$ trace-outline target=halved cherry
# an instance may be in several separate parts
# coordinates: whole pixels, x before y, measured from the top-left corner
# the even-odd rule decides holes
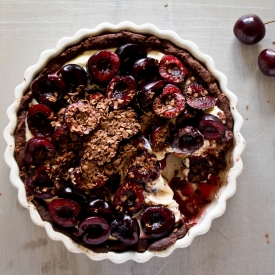
[[[40,165],[35,171],[32,176],[28,176],[26,181],[25,184],[27,189],[34,197],[42,199],[48,199],[53,197],[55,192],[54,187],[53,180],[52,182],[50,174],[51,176],[52,171],[50,167],[46,165]]]
[[[109,105],[115,109],[116,109],[125,107],[134,97],[136,93],[136,84],[135,79],[131,76],[119,76],[117,75],[109,82],[106,93],[106,97],[111,100],[110,101]]]
[[[25,146],[24,153],[24,159],[27,164],[37,165],[42,163],[45,160],[51,158],[56,154],[56,150],[52,143],[46,139],[42,138],[35,137],[29,140],[28,140]]]
[[[94,107],[87,102],[77,102],[68,106],[65,111],[64,115],[65,121],[70,131],[80,135],[86,135],[96,128],[100,121],[102,116],[101,115]]]
[[[141,46],[137,44],[131,43],[127,43],[129,44],[125,44],[117,48],[115,52],[119,57],[121,61],[121,68],[120,68],[123,73],[131,73],[132,67],[135,61],[139,59],[145,58],[147,57],[147,53],[145,49]]]
[[[87,64],[87,70],[89,77],[93,80],[100,82],[107,82],[111,80],[117,73],[120,67],[120,60],[117,54],[113,52],[107,50],[103,50],[103,51],[98,52],[91,56],[88,61]]]
[[[141,209],[144,203],[144,194],[143,196],[144,189],[142,185],[142,184],[131,181],[126,181],[119,187],[115,194],[113,199],[113,203],[116,209],[121,212],[126,212],[135,213]]]
[[[141,105],[141,107],[146,107],[152,104],[155,96],[160,94],[165,84],[165,81],[163,80],[157,80],[146,83],[145,86],[144,84],[139,94],[138,98]]]
[[[110,235],[111,231],[110,227],[106,220],[102,217],[97,216],[94,216],[86,218],[79,223],[78,228],[79,235],[82,237],[83,242],[87,244],[94,245],[100,244],[106,241]]]
[[[169,124],[163,124],[165,125],[158,126],[154,126],[150,134],[150,144],[152,145],[152,149],[155,151],[161,151],[167,147],[168,146],[169,146],[170,133],[170,129]]]
[[[145,233],[150,236],[154,238],[158,238],[163,237],[171,233],[175,226],[175,218],[174,214],[169,208],[161,206],[153,206],[146,208],[144,212],[141,213],[141,224]]]
[[[193,83],[188,84],[185,88],[186,99],[186,103],[193,108],[203,110],[211,108],[215,106],[216,102],[215,98],[213,96],[209,95],[208,91],[201,85],[193,82]]]
[[[178,58],[172,55],[164,55],[160,61],[159,66],[159,72],[162,78],[166,81],[171,84],[177,85],[182,84],[185,78],[188,73],[188,71],[186,68]]]
[[[52,221],[63,227],[72,227],[76,225],[78,221],[78,217],[81,211],[81,208],[80,204],[73,200],[64,198],[56,198],[49,203],[48,206],[50,217]]]
[[[66,89],[66,85],[64,81],[59,77],[55,75],[53,75],[43,74],[34,79],[32,83],[30,88],[33,93],[36,100],[40,103],[49,106],[53,105],[56,102],[62,97]]]
[[[50,108],[44,105],[40,104],[35,104],[30,107],[28,111],[27,117],[27,121],[29,129],[34,136],[39,137],[45,137],[49,136],[53,133],[54,129],[51,124],[51,121],[54,115],[54,114]]]
[[[138,82],[143,82],[147,80],[149,80],[157,76],[158,70],[158,60],[151,57],[147,57],[145,58],[139,59],[133,64],[132,71],[133,75]]]
[[[82,85],[86,86],[87,84],[87,74],[83,67],[79,65],[75,64],[68,64],[64,66],[57,72],[58,76],[62,78],[67,85],[67,86],[73,93],[76,89],[76,88]]]
[[[110,218],[115,215],[114,214],[115,212],[113,207],[110,202],[106,202],[108,201],[101,199],[98,199],[91,201],[86,208],[86,214],[88,214],[90,216],[102,216],[106,218],[106,219]]]
[[[180,154],[188,154],[192,153],[202,147],[204,143],[203,135],[195,128],[191,126],[187,126],[178,130],[176,134],[172,143],[172,147],[175,153]]]
[[[220,139],[223,137],[224,137],[226,129],[222,122],[218,117],[209,114],[205,114],[201,116],[198,128],[201,132],[206,140],[215,140]]]
[[[154,154],[151,154],[146,152],[142,152],[142,154],[138,155],[133,161],[129,167],[128,170],[128,177],[135,181],[142,182],[154,181],[155,180],[160,176],[161,171],[161,167],[159,162]]]
[[[153,109],[156,114],[162,117],[168,118],[172,118],[176,117],[184,110],[185,104],[185,99],[181,92],[181,90],[177,87],[173,85],[169,84],[164,87],[162,92],[160,96],[156,97],[153,103]]]
[[[111,235],[114,237],[127,245],[131,245],[135,244],[139,240],[140,230],[137,220],[135,218],[131,218],[130,216],[126,214],[122,214],[117,217],[111,224]]]

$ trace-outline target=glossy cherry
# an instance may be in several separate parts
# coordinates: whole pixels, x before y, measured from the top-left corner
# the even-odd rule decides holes
[[[246,14],[238,19],[234,26],[233,31],[238,40],[242,43],[247,45],[251,45],[256,43],[263,39],[265,35],[266,32],[265,25],[262,21],[257,15],[253,14]]]
[[[126,212],[135,213],[140,210],[144,203],[144,194],[143,196],[144,189],[142,185],[142,184],[131,181],[127,181],[120,185],[120,186],[115,193],[113,200],[113,203],[116,209],[121,212]]]
[[[157,77],[158,69],[158,60],[151,57],[147,57],[145,58],[139,59],[133,64],[132,73],[135,78],[138,82],[143,82],[147,80],[153,79],[156,75]]]
[[[119,76],[117,75],[109,82],[106,93],[106,97],[110,100],[110,106],[115,109],[122,108],[129,104],[133,99],[136,93],[136,84],[135,79],[131,76]]]
[[[35,137],[29,140],[28,140],[25,146],[24,153],[24,159],[27,164],[37,165],[42,163],[43,161],[52,157],[56,154],[56,150],[52,143],[48,140],[44,138],[41,138]]]
[[[203,146],[204,140],[202,135],[197,129],[192,126],[187,126],[178,130],[176,134],[172,143],[172,147],[175,153],[178,154],[188,154],[192,153],[197,150]]]
[[[80,190],[78,190],[75,188],[71,186],[66,186],[58,190],[58,196],[62,198],[63,198],[71,199],[77,202],[82,206],[83,206],[88,203],[89,199],[89,195]]]
[[[36,137],[45,137],[49,136],[54,132],[54,128],[51,124],[52,119],[54,115],[53,111],[48,107],[44,105],[40,104],[35,104],[30,107],[28,111],[27,118],[28,127],[32,134]]]
[[[67,64],[58,71],[60,72],[57,73],[59,77],[63,79],[70,91],[74,92],[78,86],[79,87],[81,85],[87,86],[87,74],[83,67],[79,65],[75,64]]]
[[[87,71],[90,78],[98,82],[105,82],[103,83],[110,81],[117,73],[120,67],[120,60],[117,54],[113,52],[107,50],[103,50],[103,51],[98,52],[91,56],[88,61],[87,64]]]
[[[49,213],[52,220],[54,222],[63,227],[72,227],[76,225],[78,221],[78,215],[80,214],[81,208],[80,204],[73,200],[64,198],[57,198],[53,200],[48,204]]]
[[[126,214],[122,214],[117,217],[111,224],[111,235],[117,239],[121,241],[127,245],[131,245],[135,244],[139,240],[140,230],[137,220],[135,218],[131,218],[130,216]]]
[[[163,88],[163,89],[162,93],[154,99],[153,105],[153,109],[156,114],[162,117],[167,118],[174,118],[178,116],[184,109],[185,107],[185,98],[182,94],[180,89],[176,86],[169,84]]]
[[[161,59],[159,65],[159,72],[162,78],[166,81],[171,84],[178,85],[182,84],[184,80],[188,73],[188,71],[181,61],[176,57],[172,55],[164,55]]]
[[[137,44],[131,43],[127,43],[129,44],[125,44],[117,48],[115,52],[119,57],[121,62],[121,67],[120,69],[122,73],[127,74],[131,74],[132,70],[132,65],[133,67],[134,62],[140,59],[145,58],[147,57],[147,53],[144,49],[144,48]]]
[[[264,49],[260,54],[258,58],[258,65],[261,71],[264,75],[271,76],[275,76],[275,51],[271,49]]]
[[[78,230],[79,234],[82,238],[83,242],[87,244],[94,245],[100,244],[106,241],[110,235],[111,231],[110,227],[106,220],[102,217],[97,216],[93,216],[85,219],[80,222],[78,226]]]
[[[86,213],[90,216],[94,215],[99,216],[97,215],[102,216],[106,218],[110,218],[115,215],[113,214],[115,213],[113,205],[111,205],[111,203],[102,199],[98,199],[91,201],[86,208]]]
[[[141,224],[143,229],[146,234],[154,238],[158,238],[163,237],[169,234],[174,229],[175,225],[175,218],[174,214],[169,208],[161,206],[153,206],[145,209],[145,211],[141,213]]]
[[[201,116],[199,123],[198,128],[203,135],[205,139],[211,140],[215,140],[220,139],[224,136],[226,129],[221,120],[217,117],[210,114],[205,114]]]
[[[34,79],[32,83],[31,84],[30,88],[33,93],[36,100],[40,103],[49,106],[53,105],[55,103],[63,96],[66,89],[66,85],[64,81],[59,77],[55,75],[51,74],[43,74]]]

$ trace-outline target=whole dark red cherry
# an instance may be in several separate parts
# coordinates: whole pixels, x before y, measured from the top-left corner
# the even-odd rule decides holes
[[[73,200],[64,198],[56,198],[49,203],[48,206],[50,217],[52,221],[63,227],[72,227],[76,225],[78,221],[78,217],[80,213],[81,209],[81,208],[80,204]]]
[[[101,83],[104,83],[110,81],[117,73],[120,67],[120,60],[117,54],[113,52],[107,50],[103,50],[103,51],[98,52],[91,56],[88,61],[87,64],[87,71],[88,75],[91,79]]]
[[[265,35],[266,32],[265,25],[262,21],[257,15],[253,14],[246,14],[238,19],[235,24],[233,30],[234,33],[238,40],[242,43],[247,45],[251,45],[256,43],[263,39]]]
[[[147,57],[147,53],[144,48],[137,44],[131,43],[127,43],[129,44],[125,44],[117,48],[115,52],[119,57],[121,62],[121,66],[120,71],[126,74],[127,74],[131,73],[134,62],[139,59],[145,58]]]
[[[161,206],[151,206],[153,207],[149,207],[142,213],[141,214],[141,224],[145,233],[150,236],[154,238],[159,238],[169,234],[174,229],[175,225],[175,218],[174,214],[169,208]]]
[[[54,195],[54,185],[52,180],[50,179],[51,169],[49,166],[45,165],[41,165],[34,171],[33,175],[28,177],[25,183],[27,189],[34,197],[42,199],[49,199],[53,197]]]
[[[102,216],[106,218],[109,218],[113,216],[114,214],[114,209],[112,205],[108,202],[102,199],[98,199],[91,201],[86,208],[86,213],[90,216],[94,215],[95,216]]]
[[[275,51],[271,49],[264,49],[260,54],[258,58],[258,64],[259,68],[264,75],[271,76],[275,76]]]
[[[53,105],[56,102],[62,97],[66,89],[66,85],[64,81],[59,77],[55,75],[51,74],[43,74],[34,79],[32,83],[30,88],[33,93],[36,100],[40,103],[49,106]]]
[[[132,245],[136,243],[138,241],[140,233],[140,229],[137,221],[135,218],[131,218],[130,216],[126,214],[122,214],[117,217],[111,224],[111,235],[121,241],[127,245]]]
[[[149,80],[154,78],[154,76],[157,76],[158,70],[158,60],[150,57],[146,57],[138,60],[134,63],[132,70],[133,75],[137,81],[138,82],[144,82],[145,80]]]
[[[83,191],[70,186],[66,186],[63,188],[58,190],[58,191],[57,195],[62,198],[72,199],[73,200],[77,202],[82,206],[86,205],[89,200],[89,196]]]
[[[110,235],[111,231],[110,227],[106,220],[102,217],[97,216],[93,216],[85,219],[80,222],[78,228],[79,235],[82,236],[82,239],[84,243],[94,245],[100,244],[106,241]]]
[[[172,147],[175,153],[178,154],[187,154],[192,153],[197,150],[203,146],[204,140],[202,135],[195,127],[191,126],[187,126],[178,130],[176,134],[172,143]]]
[[[35,104],[29,108],[27,116],[27,121],[29,129],[34,136],[39,137],[45,137],[49,136],[54,132],[54,128],[51,124],[52,119],[54,115],[54,114],[50,108],[44,105],[40,104]]]
[[[52,143],[46,139],[42,138],[35,137],[29,140],[28,140],[25,146],[24,153],[24,159],[27,164],[37,165],[42,163],[45,159],[53,157],[56,153],[56,150]]]
[[[81,85],[85,85],[86,87],[87,81],[87,74],[83,67],[79,65],[75,64],[67,64],[59,70],[58,75],[62,78],[69,88],[70,89],[73,91],[75,91],[77,87]]]

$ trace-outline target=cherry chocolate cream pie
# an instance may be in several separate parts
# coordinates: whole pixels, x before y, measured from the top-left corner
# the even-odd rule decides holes
[[[44,69],[38,73],[22,98],[18,112],[18,122],[15,134],[15,157],[20,169],[20,176],[25,186],[28,201],[34,204],[42,219],[52,224],[53,229],[64,234],[77,243],[97,253],[133,251],[139,252],[164,250],[186,235],[188,231],[199,219],[205,208],[214,198],[224,181],[227,170],[227,153],[233,148],[233,120],[228,99],[221,91],[218,83],[205,66],[188,52],[167,41],[154,36],[122,31],[89,37],[70,47],[50,61]]]

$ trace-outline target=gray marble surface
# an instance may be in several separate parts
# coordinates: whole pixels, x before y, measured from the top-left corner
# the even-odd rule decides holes
[[[137,24],[152,23],[162,29],[170,29],[176,31],[182,38],[194,41],[203,53],[210,55],[214,59],[217,68],[228,77],[229,87],[239,98],[238,109],[245,119],[242,130],[247,146],[242,158],[244,162],[244,171],[238,179],[237,194],[229,200],[225,214],[214,221],[208,234],[196,237],[189,248],[175,250],[168,258],[154,258],[143,264],[130,261],[119,265],[106,260],[98,262],[93,261],[84,255],[70,253],[63,244],[49,239],[44,229],[32,224],[28,211],[20,206],[17,200],[17,190],[11,186],[9,179],[9,170],[2,157],[1,165],[0,198],[0,274],[5,275],[71,274],[120,275],[129,274],[150,275],[179,274],[192,275],[275,274],[275,186],[274,182],[275,168],[275,79],[262,75],[257,66],[258,53],[265,48],[275,48],[272,42],[275,38],[275,24],[268,25],[266,36],[259,44],[252,46],[242,45],[236,41],[232,29],[237,18],[246,13],[257,13],[265,22],[275,18],[274,0],[207,0],[163,0],[159,1],[105,0],[58,0],[54,1],[18,0],[0,0],[0,91],[1,133],[7,124],[6,109],[13,101],[13,92],[15,87],[22,82],[25,69],[36,62],[41,52],[46,49],[53,48],[61,37],[74,35],[77,30],[84,27],[93,28],[103,22],[118,23],[125,20],[132,21]],[[6,145],[3,138],[0,147],[2,156]]]

